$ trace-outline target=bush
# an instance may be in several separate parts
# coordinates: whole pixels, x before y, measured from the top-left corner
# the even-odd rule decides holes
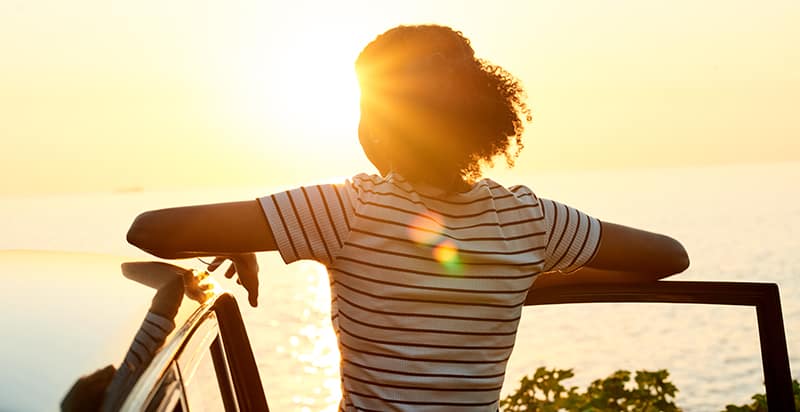
[[[557,369],[549,370],[540,366],[531,378],[526,376],[522,378],[520,387],[516,392],[501,400],[500,405],[504,411],[552,412],[561,411],[591,411],[595,410],[621,412],[630,411],[657,412],[656,411],[672,412],[680,410],[673,402],[677,389],[673,384],[667,381],[668,374],[667,370],[651,371],[637,371],[634,379],[635,386],[630,385],[631,375],[629,371],[619,370],[604,379],[594,380],[583,393],[579,393],[576,387],[567,388],[560,382],[574,376],[572,369],[561,370]]]
[[[519,389],[499,402],[503,411],[512,412],[524,411],[531,412],[584,411],[614,411],[674,412],[682,410],[674,403],[675,394],[679,391],[668,379],[669,374],[666,370],[650,371],[642,370],[636,371],[634,379],[635,385],[631,383],[631,371],[620,370],[603,379],[594,380],[582,393],[575,386],[567,388],[561,382],[574,376],[573,369],[548,369],[540,366],[531,377],[526,376],[521,379]],[[762,394],[752,395],[753,404],[738,406],[728,404],[723,412],[767,412],[766,396]],[[800,383],[794,379],[793,386],[796,412],[800,412]]]

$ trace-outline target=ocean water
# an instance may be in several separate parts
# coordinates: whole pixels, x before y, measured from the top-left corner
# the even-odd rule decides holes
[[[800,378],[800,188],[800,163],[540,174],[499,179],[504,184],[528,183],[540,196],[557,199],[604,220],[668,234],[684,243],[692,262],[690,269],[674,278],[681,280],[725,280],[776,282],[780,287],[792,374]],[[753,393],[764,392],[755,309],[722,306],[651,304],[582,304],[525,308],[513,356],[509,363],[504,394],[513,390],[522,376],[533,372],[538,366],[573,368],[576,376],[566,383],[584,388],[591,380],[607,376],[618,369],[668,369],[673,383],[679,388],[677,403],[688,411],[721,411],[727,403],[745,404]],[[239,298],[270,405],[275,411],[335,411],[339,396],[338,354],[330,325],[328,280],[322,266],[309,261],[285,266],[275,252],[259,255],[262,270],[260,307],[247,308],[245,296],[233,282],[222,280]],[[108,193],[48,196],[0,196],[0,249],[23,249],[98,252],[148,259],[146,255],[125,244],[124,235],[134,216],[143,210],[181,205],[250,199],[272,192],[266,188],[169,192]],[[183,260],[183,266],[203,268],[198,260]]]

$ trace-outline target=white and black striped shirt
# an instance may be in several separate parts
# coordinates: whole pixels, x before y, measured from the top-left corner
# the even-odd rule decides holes
[[[341,353],[342,410],[382,411],[393,410],[453,410],[496,411],[507,362],[513,348],[517,327],[527,292],[538,275],[545,271],[573,272],[590,260],[598,246],[601,230],[599,221],[563,204],[539,198],[525,186],[504,187],[488,179],[478,181],[468,193],[446,194],[433,188],[411,184],[396,173],[385,177],[361,174],[339,185],[308,186],[259,198],[285,263],[309,258],[327,265],[332,289],[332,318]]]

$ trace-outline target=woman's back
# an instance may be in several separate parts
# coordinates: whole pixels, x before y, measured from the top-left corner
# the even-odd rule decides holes
[[[397,174],[386,177],[359,175],[343,186],[313,186],[264,197],[261,202],[286,263],[301,259],[314,259],[327,264],[332,288],[332,318],[342,357],[343,407],[364,410],[404,410],[470,408],[477,410],[496,410],[507,361],[513,348],[523,303],[536,276],[546,267],[564,269],[583,264],[592,256],[599,239],[599,222],[548,200],[539,200],[527,187],[519,186],[508,189],[488,179],[480,180],[469,192],[446,195],[430,187],[411,184]],[[545,219],[543,205],[572,214],[573,224],[562,222],[553,233],[553,219]],[[307,223],[301,231],[281,230],[294,220]]]

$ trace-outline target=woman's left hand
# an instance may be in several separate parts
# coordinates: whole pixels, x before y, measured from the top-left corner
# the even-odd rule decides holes
[[[231,279],[233,275],[238,273],[237,283],[241,284],[248,291],[248,298],[249,302],[252,307],[257,307],[259,283],[258,276],[259,268],[255,253],[239,253],[237,254],[231,254],[216,257],[208,266],[207,270],[212,273],[228,259],[232,262],[225,273],[225,277]]]

